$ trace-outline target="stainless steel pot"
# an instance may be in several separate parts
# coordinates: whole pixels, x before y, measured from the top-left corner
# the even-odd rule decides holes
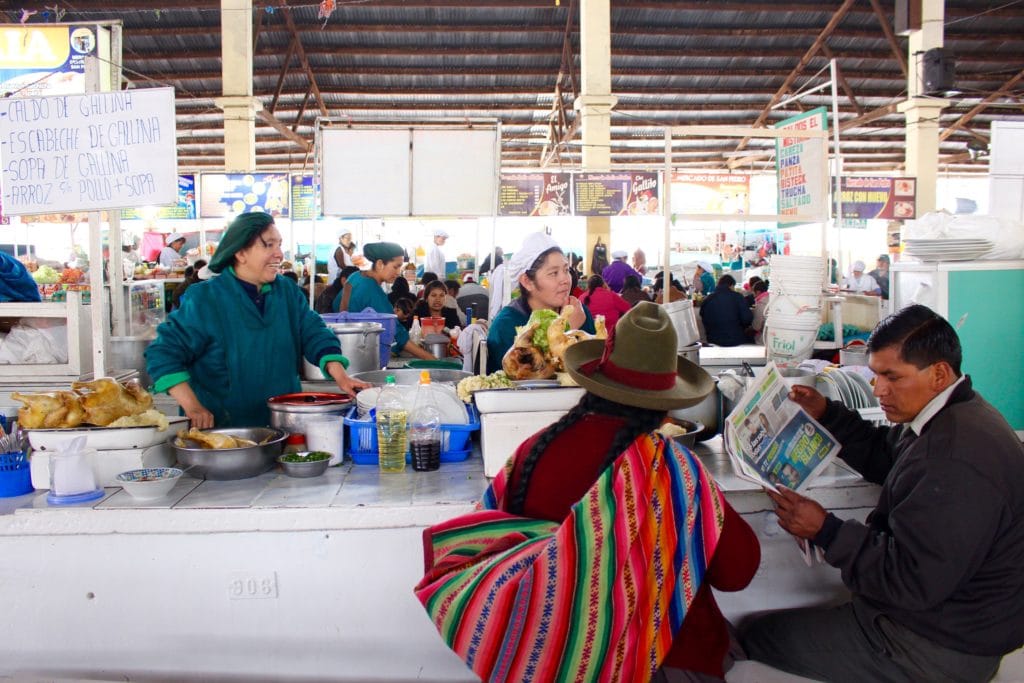
[[[169,443],[177,458],[178,463],[188,470],[190,475],[213,480],[234,480],[254,477],[273,468],[277,457],[281,454],[287,434],[281,430],[259,427],[255,428],[228,428],[205,430],[209,432],[225,434],[257,442],[255,446],[227,449],[206,449],[194,447],[182,447],[177,444],[177,436],[170,436]]]
[[[701,441],[711,438],[719,432],[720,427],[721,409],[720,400],[721,396],[717,384],[717,377],[715,381],[715,388],[701,403],[687,408],[668,411],[668,416],[673,418],[680,419],[702,424],[705,428],[695,436],[696,440]]]
[[[423,337],[423,346],[438,359],[446,358],[449,344],[449,338],[442,334],[429,334]]]
[[[292,433],[308,434],[307,420],[320,418],[324,416],[338,416],[339,422],[352,405],[352,398],[341,394],[321,392],[302,392],[271,397],[267,402],[270,413],[270,426]]]
[[[679,349],[678,354],[687,360],[698,365],[700,364],[700,354],[701,342],[696,342],[692,344]]]
[[[384,328],[380,323],[360,322],[361,323],[347,322],[345,323],[332,323],[327,325],[337,337],[341,347],[341,353],[349,360],[348,374],[381,369],[379,340]],[[318,367],[304,360],[303,365],[303,375],[305,379],[313,381],[324,380],[323,374]]]

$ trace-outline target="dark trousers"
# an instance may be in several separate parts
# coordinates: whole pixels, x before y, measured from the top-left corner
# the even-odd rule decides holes
[[[810,678],[839,683],[887,682],[900,683],[978,682],[991,680],[998,669],[1001,657],[972,655],[949,649],[914,633],[857,600],[837,607],[788,610],[768,614],[751,619],[741,630],[740,641],[749,659],[763,662],[778,669]]]

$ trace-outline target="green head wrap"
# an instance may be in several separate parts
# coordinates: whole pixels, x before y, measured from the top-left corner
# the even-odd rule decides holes
[[[399,244],[388,242],[378,242],[363,245],[363,255],[372,262],[379,260],[386,262],[398,257],[404,257],[404,250]]]
[[[274,218],[269,214],[262,212],[249,212],[237,216],[228,227],[208,265],[209,270],[215,273],[219,273],[232,264],[234,255],[246,246],[253,237],[261,233],[270,225],[274,223]]]

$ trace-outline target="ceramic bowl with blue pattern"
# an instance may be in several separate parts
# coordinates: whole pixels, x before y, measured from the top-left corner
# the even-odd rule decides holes
[[[162,468],[149,468],[130,470],[116,475],[116,481],[129,495],[138,500],[151,500],[161,498],[167,495],[183,474],[183,470],[176,468],[164,467]]]

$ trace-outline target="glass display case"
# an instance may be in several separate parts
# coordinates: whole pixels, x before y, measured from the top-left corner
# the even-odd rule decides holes
[[[139,280],[124,282],[124,305],[125,335],[133,337],[155,338],[157,326],[164,321],[166,316],[165,303],[165,284],[163,280]]]

